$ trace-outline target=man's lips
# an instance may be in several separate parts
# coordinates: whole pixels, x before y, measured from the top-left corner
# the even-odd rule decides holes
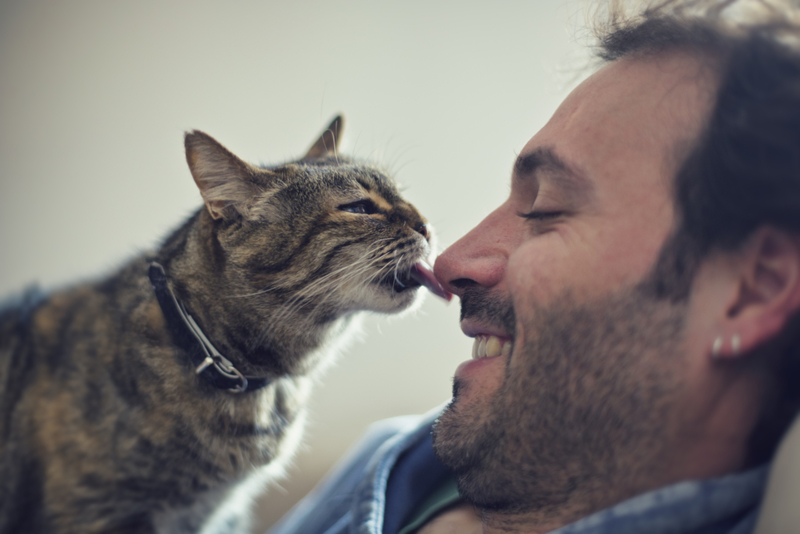
[[[513,342],[512,336],[507,332],[503,328],[485,324],[479,321],[474,320],[470,318],[465,318],[461,320],[460,325],[462,332],[467,336],[472,338],[487,337],[495,337],[502,341],[508,341]]]
[[[465,379],[471,376],[476,377],[479,381],[488,369],[491,373],[496,365],[500,365],[502,370],[503,365],[503,357],[485,357],[487,358],[471,359],[461,363],[455,371],[454,376],[455,379]],[[499,371],[501,375],[503,371]]]

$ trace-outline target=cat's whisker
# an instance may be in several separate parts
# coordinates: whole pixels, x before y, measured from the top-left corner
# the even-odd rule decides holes
[[[401,164],[395,168],[393,166],[393,172],[396,173],[400,173],[406,166],[410,164],[414,160],[410,160],[403,163]]]
[[[400,170],[413,160],[407,161],[398,167],[398,162],[406,156],[410,151],[417,149],[419,145],[412,144],[401,150],[393,157],[387,166],[388,170],[389,168],[393,174],[397,174]]]
[[[317,290],[317,287],[331,282],[331,279],[342,272],[348,272],[352,275],[352,270],[356,262],[343,266],[321,277],[298,292],[293,298],[294,299],[300,298]]]
[[[251,293],[236,295],[229,295],[223,298],[244,298],[256,296],[280,289],[281,288],[274,284],[271,286]],[[395,240],[393,238],[384,238],[373,241],[372,245],[375,250],[369,249],[366,251],[365,256],[372,254],[380,248],[376,245],[382,242]],[[324,282],[326,278],[344,270],[351,268],[349,264],[321,278],[316,280],[310,286],[315,284]],[[301,291],[301,293],[310,287],[308,286]]]
[[[399,286],[406,287],[398,278],[397,272],[401,263],[396,260],[398,249],[392,249],[392,256],[395,260],[381,267],[370,277],[362,277],[359,286],[366,286],[379,280],[387,273],[394,270],[394,278]],[[380,256],[367,264],[362,265],[360,271],[354,271],[353,275],[348,275],[343,279],[337,280],[337,283],[344,284],[344,282],[359,275],[368,270],[378,261],[384,259],[390,255],[388,249]],[[329,292],[320,293],[322,298],[313,309],[316,310],[331,298],[332,294]]]
[[[394,281],[402,287],[405,288],[406,286],[399,280],[397,271],[398,271],[399,266],[399,262],[395,262],[394,273]]]
[[[276,287],[278,286],[273,285],[266,288],[251,293],[235,295],[230,295],[223,297],[224,299],[241,298],[246,298],[260,295],[274,291],[280,288]]]
[[[302,305],[302,301],[307,298],[312,298],[318,294],[329,295],[332,293],[327,289],[341,285],[342,279],[334,277],[342,272],[353,269],[353,264],[349,264],[338,269],[320,278],[298,292],[282,306],[277,315],[271,319],[275,324],[279,324],[289,317],[293,316],[298,308]],[[352,277],[353,273],[349,273],[344,279]]]
[[[339,285],[354,277],[359,276],[362,272],[367,270],[376,262],[381,260],[383,256],[379,256],[366,265],[358,265],[359,260],[335,270],[309,285],[300,291],[284,305],[288,305],[307,296],[312,296],[316,294],[328,293],[328,288],[334,286]],[[346,273],[344,277],[340,278],[334,278],[342,272]]]
[[[357,288],[366,287],[378,281],[394,269],[396,279],[399,285],[403,286],[398,277],[397,272],[400,264],[396,259],[398,252],[397,248],[381,245],[387,241],[397,242],[397,238],[384,238],[373,241],[365,252],[363,257],[337,269],[319,278],[298,292],[281,306],[280,310],[271,320],[271,324],[281,324],[297,314],[300,308],[314,300],[313,307],[305,312],[313,314],[338,294],[335,289],[341,290],[349,286],[354,292]],[[394,260],[375,268],[379,263],[387,260],[390,254]],[[268,328],[265,328],[263,336],[268,335]],[[355,286],[350,285],[352,281],[358,281]],[[342,277],[341,272],[346,272]],[[369,276],[364,275],[371,272]]]
[[[314,282],[300,291],[285,303],[280,311],[272,320],[275,324],[279,324],[286,319],[294,314],[304,300],[310,299],[321,296],[322,298],[313,308],[317,309],[335,294],[329,289],[345,286],[350,280],[361,277],[365,273],[374,268],[375,264],[385,259],[388,255],[389,251],[385,251],[366,262],[361,258],[352,263],[339,268],[318,279]],[[376,244],[379,242],[391,240],[391,238],[376,241],[364,256],[368,257],[371,254],[379,251],[381,247]],[[342,278],[334,278],[342,272],[347,272]],[[369,282],[372,278],[366,278],[365,282]]]

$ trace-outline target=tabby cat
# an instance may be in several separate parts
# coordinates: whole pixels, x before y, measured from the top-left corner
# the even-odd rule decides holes
[[[278,166],[256,167],[242,161],[209,136],[197,130],[185,135],[186,160],[205,203],[154,252],[137,257],[107,278],[39,298],[32,296],[0,313],[0,533],[137,533],[246,532],[247,520],[239,513],[246,499],[230,499],[231,507],[219,506],[233,488],[276,476],[298,442],[312,376],[335,351],[360,310],[393,313],[410,307],[421,284],[447,298],[424,262],[431,251],[429,226],[415,208],[400,196],[391,177],[373,165],[338,155],[335,150],[342,126],[338,117],[302,159]]]

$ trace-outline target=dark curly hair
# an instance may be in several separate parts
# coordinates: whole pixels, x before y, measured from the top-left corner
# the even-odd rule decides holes
[[[679,50],[698,55],[718,70],[720,81],[713,110],[697,143],[689,150],[674,179],[674,195],[678,221],[674,232],[664,245],[648,285],[658,297],[679,301],[687,299],[697,266],[711,250],[735,250],[760,226],[771,225],[800,236],[800,7],[799,3],[761,0],[663,0],[650,3],[633,15],[620,0],[607,3],[596,24],[597,56],[608,63],[624,58],[641,58]],[[781,360],[782,391],[756,429],[751,444],[751,461],[765,461],[797,411],[800,400],[800,335],[795,335],[786,357]]]

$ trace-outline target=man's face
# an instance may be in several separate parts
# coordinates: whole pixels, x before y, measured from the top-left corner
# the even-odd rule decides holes
[[[436,264],[436,276],[462,299],[462,331],[476,339],[477,358],[460,365],[454,377],[454,399],[434,430],[434,447],[441,460],[457,472],[462,493],[482,508],[512,511],[541,510],[581,500],[576,495],[611,484],[630,486],[622,490],[633,495],[658,476],[651,468],[666,465],[691,369],[684,356],[692,317],[688,304],[663,302],[651,296],[648,277],[660,250],[676,222],[671,191],[672,179],[688,149],[696,142],[713,102],[716,77],[697,60],[678,53],[653,58],[616,61],[594,74],[565,100],[548,124],[527,142],[514,167],[510,197],[476,228],[444,252]],[[607,503],[583,501],[580,506],[595,509]]]

